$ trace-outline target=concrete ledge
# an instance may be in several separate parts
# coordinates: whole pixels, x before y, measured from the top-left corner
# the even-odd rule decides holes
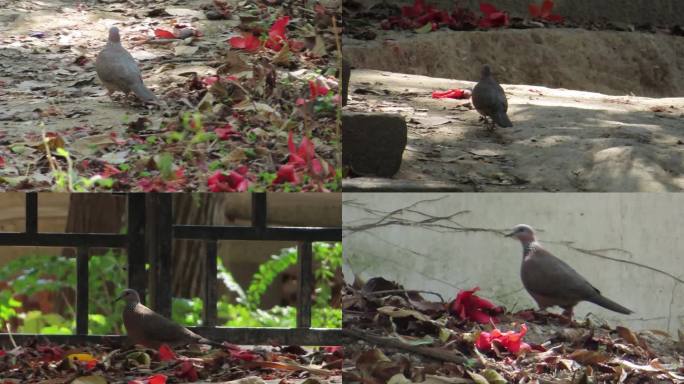
[[[605,19],[636,24],[651,23],[656,25],[667,24],[684,24],[684,1],[676,0],[555,0],[554,13],[575,20],[600,20]],[[541,4],[542,0],[487,0],[498,8],[508,11],[512,16],[524,16],[528,14],[528,4],[533,3]],[[449,10],[453,8],[455,2],[451,0],[426,0],[427,3]],[[460,0],[458,5],[478,11],[480,0]],[[380,2],[380,0],[355,0],[367,6]],[[397,1],[398,5],[412,3],[412,1]]]

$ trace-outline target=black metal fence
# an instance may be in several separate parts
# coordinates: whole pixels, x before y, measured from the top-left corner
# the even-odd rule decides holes
[[[46,337],[56,342],[75,343],[86,341],[95,342],[119,341],[122,336],[88,335],[88,268],[89,248],[121,248],[126,250],[128,257],[128,286],[138,291],[143,299],[147,290],[148,276],[151,277],[150,307],[170,318],[172,297],[171,286],[171,258],[174,239],[191,239],[204,241],[206,245],[206,270],[203,293],[203,327],[188,327],[205,337],[218,341],[228,341],[235,344],[265,344],[336,345],[341,343],[342,334],[340,329],[321,329],[311,328],[311,300],[314,288],[313,259],[312,243],[318,241],[341,241],[342,235],[341,227],[273,227],[267,225],[267,195],[263,193],[252,193],[252,226],[174,225],[171,194],[127,194],[127,234],[85,233],[38,233],[38,194],[29,192],[26,196],[26,228],[24,232],[14,233],[0,232],[0,246],[52,246],[76,248],[77,285],[76,290],[76,335],[51,335],[17,334],[11,335],[17,342],[36,337]],[[251,328],[217,327],[217,244],[218,240],[298,241],[298,277],[297,328]],[[8,334],[0,332],[0,343],[6,344],[9,338]],[[147,262],[150,266],[150,272],[144,270]]]

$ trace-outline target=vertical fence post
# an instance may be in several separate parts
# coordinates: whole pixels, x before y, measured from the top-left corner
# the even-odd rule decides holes
[[[38,213],[37,203],[38,197],[36,192],[30,192],[25,195],[25,232],[28,234],[33,234],[37,233],[37,229]]]
[[[261,233],[265,230],[267,222],[267,208],[266,193],[260,192],[262,193],[252,193],[252,225],[257,231],[257,232]]]
[[[140,295],[142,303],[145,303],[147,284],[147,274],[145,268],[145,239],[144,235],[145,223],[145,195],[141,193],[131,193],[127,195],[127,245],[128,275],[128,287],[136,290]]]
[[[148,197],[146,223],[147,245],[151,271],[151,301],[153,309],[164,316],[171,317],[172,292],[171,275],[172,231],[172,195],[168,193],[149,193]]]
[[[204,283],[203,314],[203,326],[216,326],[217,320],[217,240],[212,239],[205,242],[206,248],[206,263]]]
[[[86,247],[77,247],[77,254],[76,265],[77,275],[76,298],[76,334],[81,335],[88,335],[88,315],[89,309],[88,305],[89,289],[89,272],[88,265],[89,249]]]
[[[297,328],[311,328],[311,300],[314,289],[313,258],[312,242],[303,242],[298,245],[297,254],[298,252],[299,275],[298,284],[299,282],[298,293],[297,316]]]

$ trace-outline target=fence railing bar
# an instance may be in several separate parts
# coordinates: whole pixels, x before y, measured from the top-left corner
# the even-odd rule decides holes
[[[67,247],[76,247],[80,246],[110,248],[126,248],[127,239],[125,235],[117,234],[95,234],[73,233],[39,233],[35,234],[25,233],[2,232],[0,235],[0,246],[44,246]]]
[[[147,196],[149,204],[147,204],[147,231],[149,248],[148,253],[150,260],[150,266],[152,271],[151,298],[152,308],[159,313],[167,317],[171,317],[172,294],[171,273],[172,238],[172,195],[167,193],[154,193]]]
[[[145,303],[147,287],[147,274],[145,270],[145,264],[146,260],[144,231],[145,227],[145,195],[141,193],[135,193],[127,195],[127,257],[128,263],[127,267],[128,281],[128,287],[136,290],[140,295],[142,303]]]
[[[37,233],[38,215],[38,198],[37,193],[33,192],[25,194],[25,232],[28,234],[33,234]]]
[[[312,296],[314,289],[315,281],[313,271],[313,252],[312,243],[308,242],[304,242],[299,244],[297,249],[299,270],[298,285],[297,310],[297,328],[311,328],[311,318]]]
[[[261,231],[253,227],[227,226],[178,225],[173,225],[173,234],[175,239],[205,239],[228,240],[259,240],[266,241],[270,240],[285,241],[289,240],[294,241],[307,241],[311,242],[320,241],[339,241],[342,237],[342,229],[337,227],[267,227]]]
[[[204,281],[203,316],[203,326],[215,326],[217,323],[217,241],[213,240],[205,241],[206,249],[206,264]]]
[[[267,197],[266,193],[252,193],[252,225],[256,230],[258,232],[262,232],[266,228],[267,224]]]
[[[88,316],[89,308],[88,304],[89,290],[89,269],[88,265],[89,251],[88,247],[77,247],[76,270],[77,270],[76,301],[76,333],[80,335],[88,335]]]

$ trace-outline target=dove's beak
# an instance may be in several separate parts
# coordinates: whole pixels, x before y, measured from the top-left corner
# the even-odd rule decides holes
[[[511,232],[507,234],[506,233],[505,237],[513,237],[515,234],[515,232]]]
[[[112,304],[113,303],[119,302],[118,301],[123,299],[123,295],[122,295],[118,297],[114,300],[113,300]]]

